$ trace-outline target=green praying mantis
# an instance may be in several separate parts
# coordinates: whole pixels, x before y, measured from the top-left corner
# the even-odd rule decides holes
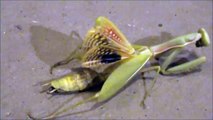
[[[197,31],[199,32],[192,33],[178,37],[164,43],[158,45],[152,46],[133,45],[128,42],[126,37],[122,33],[116,26],[115,24],[105,17],[100,16],[96,20],[95,26],[89,30],[82,44],[79,49],[74,51],[69,57],[64,60],[57,63],[51,67],[50,72],[52,73],[53,68],[63,65],[68,63],[74,59],[80,60],[83,68],[92,68],[100,66],[109,65],[114,66],[116,63],[117,65],[105,79],[105,81],[100,91],[95,94],[95,95],[84,100],[80,101],[73,105],[67,107],[48,116],[42,119],[50,119],[60,115],[68,110],[73,109],[77,107],[90,101],[95,101],[98,103],[100,103],[110,99],[118,93],[131,79],[134,76],[138,73],[150,71],[155,70],[158,76],[159,73],[168,75],[171,74],[177,74],[191,71],[206,61],[206,57],[202,56],[198,58],[176,66],[170,67],[169,66],[184,47],[191,44],[195,44],[196,47],[205,47],[210,44],[210,40],[208,34],[205,29],[202,28]],[[165,60],[162,65],[158,65],[144,68],[145,65],[149,60],[168,51],[172,51]],[[154,84],[156,81],[156,77],[155,75],[153,82]],[[144,100],[140,103],[144,105]],[[148,94],[148,91],[145,96],[145,98]],[[28,115],[32,118],[34,117]]]

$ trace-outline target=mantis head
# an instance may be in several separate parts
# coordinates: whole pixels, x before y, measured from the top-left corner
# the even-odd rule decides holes
[[[196,47],[204,47],[209,45],[210,43],[210,39],[208,34],[205,29],[202,28],[198,30],[198,33],[202,34],[201,35],[200,39],[197,41],[196,40],[196,45],[195,43]]]

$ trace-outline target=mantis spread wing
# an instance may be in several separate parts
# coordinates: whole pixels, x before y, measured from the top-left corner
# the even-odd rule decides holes
[[[108,46],[96,46],[92,48],[84,55],[83,60],[84,62],[81,64],[85,67],[91,67],[103,64],[107,64],[116,62],[117,61],[131,57],[133,55],[130,55],[124,52]]]
[[[96,23],[94,27],[90,29],[86,36],[86,38],[84,42],[83,43],[82,48],[84,49],[85,53],[82,60],[83,62],[82,66],[83,65],[85,67],[95,67],[99,65],[104,64],[113,63],[120,60],[128,58],[135,52],[135,50],[127,40],[126,38],[120,31],[111,21],[104,17],[98,17],[96,21]]]

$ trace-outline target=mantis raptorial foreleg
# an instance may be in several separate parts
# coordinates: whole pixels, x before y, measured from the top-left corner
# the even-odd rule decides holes
[[[81,47],[81,45],[78,46],[77,48],[78,49],[75,49],[67,58],[63,60],[58,62],[51,66],[50,71],[51,75],[52,74],[53,69],[59,66],[68,64],[69,62],[75,59],[80,59],[81,55],[81,50],[79,49],[78,48],[82,48]],[[77,32],[73,31],[72,31],[70,35],[70,39],[71,39],[75,36],[76,36],[78,41],[81,40],[79,41],[83,41],[79,34]]]
[[[155,46],[151,47],[151,48],[154,52],[155,55],[158,54],[162,53],[162,49],[164,53],[166,49],[167,50],[170,50],[167,48],[169,48],[174,51],[168,56],[164,62],[161,67],[161,73],[164,74],[178,74],[180,73],[189,72],[193,70],[198,66],[205,62],[206,61],[206,57],[204,56],[198,58],[194,60],[169,68],[169,66],[177,55],[178,54],[179,54],[182,49],[183,48],[190,43],[194,43],[196,47],[205,47],[209,45],[210,43],[210,39],[205,29],[202,28],[198,30],[198,33],[194,33],[183,36],[178,37],[172,40],[162,44]],[[194,40],[196,40],[195,42],[189,42]],[[186,42],[187,40],[188,42],[188,43]],[[185,42],[183,41],[186,40]]]
[[[179,65],[169,68],[168,67],[173,61],[177,55],[178,54],[181,52],[182,48],[176,48],[165,60],[162,65],[158,66],[154,66],[147,68],[142,69],[140,72],[142,72],[143,75],[145,71],[146,72],[154,70],[156,71],[156,74],[153,80],[151,81],[153,81],[151,86],[149,90],[147,89],[146,85],[146,81],[143,79],[145,93],[144,94],[143,100],[142,100],[140,105],[144,107],[145,109],[145,101],[148,95],[149,97],[150,93],[150,92],[154,86],[154,83],[155,85],[157,78],[156,80],[158,73],[159,75],[159,71],[160,72],[165,75],[172,74],[178,74],[182,73],[189,72],[195,69],[200,65],[206,61],[206,58],[203,56],[196,59]]]
[[[143,75],[145,71],[146,72],[154,70],[156,71],[156,75],[155,75],[153,80],[151,81],[153,81],[149,90],[148,90],[146,86],[146,82],[144,78],[143,81],[145,94],[144,92],[144,96],[140,104],[143,108],[146,108],[145,101],[147,97],[148,96],[149,96],[151,91],[155,84],[157,79],[157,74],[158,76],[160,71],[163,74],[178,74],[186,72],[189,72],[193,70],[198,66],[205,62],[206,60],[207,59],[203,56],[196,59],[195,60],[184,63],[171,68],[167,69],[170,64],[171,64],[175,57],[181,50],[182,49],[177,49],[173,51],[166,59],[162,65],[163,66],[154,66],[147,68],[142,69],[140,72],[142,72],[142,76]]]
[[[51,114],[50,112],[49,116],[56,114],[58,111],[59,110],[63,107],[68,103],[74,99],[77,95],[75,95],[71,97],[64,102],[58,107],[57,106],[57,110],[56,108]]]
[[[182,48],[178,48],[174,50],[166,59],[162,65],[161,68],[160,72],[163,74],[167,75],[170,74],[178,74],[192,71],[193,70],[206,61],[206,58],[203,56],[196,59],[182,64],[169,68],[167,67],[170,65],[177,55],[178,54],[181,52]]]

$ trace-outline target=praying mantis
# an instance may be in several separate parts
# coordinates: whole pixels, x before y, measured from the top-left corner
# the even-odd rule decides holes
[[[202,56],[194,60],[178,65],[169,68],[169,66],[184,47],[191,44],[195,44],[196,47],[205,47],[210,44],[210,40],[208,34],[205,29],[202,28],[197,31],[199,32],[192,33],[178,37],[164,43],[157,45],[153,46],[133,45],[129,43],[127,39],[114,23],[105,17],[101,16],[96,19],[95,26],[89,30],[82,44],[79,49],[74,51],[69,57],[64,60],[57,63],[51,67],[50,72],[56,67],[62,65],[66,64],[75,59],[80,60],[83,68],[92,68],[100,66],[119,64],[116,68],[112,70],[108,77],[106,79],[100,91],[95,94],[95,95],[84,100],[80,101],[73,105],[69,106],[46,117],[43,119],[50,119],[60,115],[68,110],[73,109],[77,107],[90,101],[95,101],[98,103],[108,100],[117,94],[137,73],[145,72],[155,70],[157,76],[159,73],[167,75],[172,74],[177,74],[191,71],[206,61],[206,57]],[[172,51],[165,60],[162,65],[158,65],[144,68],[145,65],[149,60],[168,51]],[[156,81],[156,75],[153,80],[154,84]],[[145,97],[149,94],[146,92]],[[144,99],[141,104],[144,104]]]

